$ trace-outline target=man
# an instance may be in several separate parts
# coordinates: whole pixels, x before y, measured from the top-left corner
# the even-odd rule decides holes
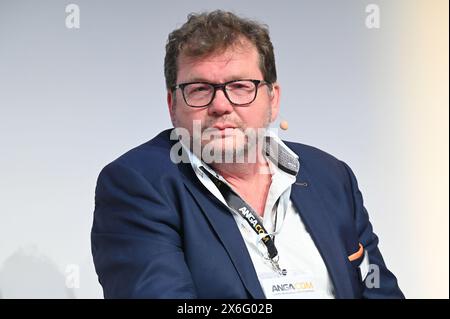
[[[191,14],[184,25],[170,34],[166,47],[165,72],[169,112],[175,129],[164,131],[148,142],[128,152],[105,167],[100,174],[96,190],[92,245],[95,266],[106,298],[403,298],[395,277],[386,267],[377,246],[379,240],[373,232],[355,177],[348,166],[330,155],[310,146],[282,141],[266,127],[276,119],[279,109],[280,87],[277,82],[273,48],[266,28],[258,23],[238,17],[230,12],[216,11],[209,13]]]

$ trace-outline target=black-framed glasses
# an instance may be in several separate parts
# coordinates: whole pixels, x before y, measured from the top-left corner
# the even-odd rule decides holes
[[[219,89],[223,91],[225,96],[232,105],[239,106],[247,106],[253,102],[256,98],[259,86],[262,84],[271,84],[263,80],[243,79],[241,80],[235,80],[220,84],[216,84],[207,82],[195,82],[181,83],[173,87],[172,90],[181,89],[185,103],[191,107],[199,108],[209,106],[214,99],[217,91]]]

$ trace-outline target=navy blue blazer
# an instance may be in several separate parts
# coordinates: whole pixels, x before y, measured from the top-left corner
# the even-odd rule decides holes
[[[166,130],[148,142],[131,150],[108,165],[102,170],[97,181],[94,218],[91,238],[94,263],[105,298],[265,298],[247,249],[233,216],[226,207],[209,192],[197,178],[189,163],[173,164],[169,152],[175,141],[170,140],[170,130]],[[386,267],[378,247],[378,238],[373,232],[354,174],[347,165],[328,154],[315,148],[301,144],[285,142],[299,156],[300,168],[296,184],[292,185],[291,199],[322,257],[330,274],[337,298],[403,298],[395,277]],[[368,252],[370,263],[379,266],[379,288],[369,288],[362,282],[358,266],[361,260],[349,261],[348,257],[358,251],[360,242]]]

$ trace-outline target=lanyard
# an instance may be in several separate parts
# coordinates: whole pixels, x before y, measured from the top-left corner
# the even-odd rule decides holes
[[[275,245],[274,240],[268,233],[258,217],[258,216],[251,206],[246,203],[234,190],[225,183],[221,181],[210,173],[206,168],[200,167],[201,170],[207,174],[222,194],[229,207],[230,207],[247,221],[247,222],[256,233],[260,236],[262,241],[266,247],[268,252],[268,256],[273,266],[280,274],[285,275],[287,271],[284,269],[280,269],[278,262],[278,252]]]

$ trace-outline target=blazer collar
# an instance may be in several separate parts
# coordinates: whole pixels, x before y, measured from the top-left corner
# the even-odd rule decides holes
[[[226,206],[211,194],[205,188],[198,180],[194,173],[190,164],[184,164],[182,163],[178,165],[183,174],[184,182],[188,190],[192,195],[194,199],[200,207],[229,255],[244,285],[252,297],[256,299],[263,299],[265,296],[261,287],[250,256],[246,247],[245,243],[233,217]]]

